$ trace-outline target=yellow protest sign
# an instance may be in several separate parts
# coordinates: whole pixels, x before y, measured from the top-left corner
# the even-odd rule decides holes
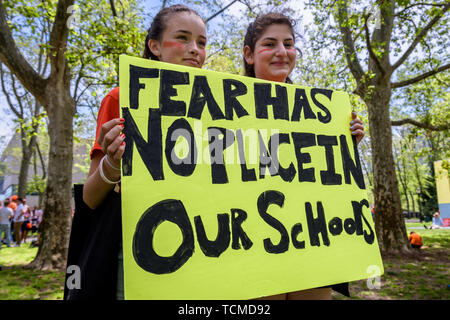
[[[126,149],[122,161],[122,209],[125,299],[248,299],[367,278],[382,274],[383,269],[357,151],[350,133],[351,110],[347,93],[327,89],[309,88],[170,64],[126,56],[120,56],[120,97],[121,115],[125,120]]]
[[[450,226],[450,177],[449,173],[447,169],[445,169],[444,162],[443,160],[439,160],[434,162],[434,167],[436,186],[437,196],[440,216],[443,221],[443,226]],[[446,159],[445,161],[450,161],[450,159]]]

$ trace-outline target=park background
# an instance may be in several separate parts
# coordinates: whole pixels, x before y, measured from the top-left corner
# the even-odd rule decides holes
[[[242,75],[242,40],[247,26],[260,12],[281,11],[291,16],[296,22],[298,58],[292,79],[295,84],[347,91],[350,95],[353,107],[365,124],[365,137],[360,144],[360,153],[370,203],[375,206],[375,226],[384,260],[385,272],[378,287],[369,289],[366,281],[351,283],[352,299],[449,299],[449,229],[427,230],[433,213],[446,203],[439,199],[436,180],[448,179],[450,154],[449,131],[450,125],[449,84],[449,3],[445,1],[264,1],[253,0],[181,1],[86,0],[79,1],[25,1],[3,0],[0,4],[0,44],[1,80],[0,107],[3,123],[0,127],[0,154],[1,199],[16,194],[33,201],[44,209],[42,240],[46,245],[35,249],[28,245],[17,248],[0,249],[0,299],[62,299],[65,259],[72,216],[72,184],[84,182],[89,166],[89,150],[93,143],[98,109],[104,95],[118,84],[118,55],[123,54],[141,56],[146,32],[154,15],[163,7],[181,2],[197,10],[208,23],[208,56],[204,68]],[[425,248],[417,252],[409,249],[407,235],[413,230],[423,235]],[[434,164],[442,160],[442,169],[436,172]],[[333,294],[335,300],[345,297]]]

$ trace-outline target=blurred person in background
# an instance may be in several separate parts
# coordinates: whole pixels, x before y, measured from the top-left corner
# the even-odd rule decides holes
[[[16,246],[20,246],[20,245],[22,241],[22,225],[25,220],[24,216],[26,212],[26,208],[24,204],[24,200],[20,197],[15,200],[15,201],[17,205],[14,216],[14,233],[16,244]]]
[[[4,204],[4,205],[0,210],[0,238],[1,240],[4,233],[6,242],[7,247],[10,247],[11,242],[10,223],[10,219],[14,214],[13,210],[9,207],[9,199],[5,199]],[[2,241],[0,241],[0,250],[2,246]]]

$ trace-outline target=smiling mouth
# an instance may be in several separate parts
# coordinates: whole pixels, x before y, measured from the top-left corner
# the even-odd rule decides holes
[[[283,62],[279,61],[277,62],[272,62],[271,65],[280,66],[288,65],[288,62]]]
[[[196,65],[199,65],[199,61],[194,59],[184,59],[184,61],[190,64],[198,66]]]

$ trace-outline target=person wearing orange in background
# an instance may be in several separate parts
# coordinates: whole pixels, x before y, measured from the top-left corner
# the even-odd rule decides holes
[[[17,205],[15,201],[19,198],[18,197],[17,195],[13,195],[11,198],[10,205],[9,203],[9,208],[11,208],[15,213],[15,211],[17,207]]]
[[[4,200],[4,205],[0,210],[0,249],[2,246],[2,234],[6,235],[5,236],[6,243],[7,247],[10,247],[11,240],[10,225],[10,219],[14,214],[14,213],[10,207],[9,209],[9,200],[8,198]]]
[[[293,83],[289,77],[295,66],[296,60],[295,33],[293,28],[294,22],[288,17],[280,13],[269,13],[258,16],[253,23],[251,23],[247,29],[244,41],[243,55],[245,74],[247,76],[265,80],[287,83]],[[331,299],[331,289],[350,297],[348,289],[348,282],[335,285],[292,292],[260,298],[260,299],[279,300],[327,300]],[[356,138],[358,144],[364,136],[364,127],[361,121],[353,111],[351,115],[350,130],[352,135]]]
[[[17,207],[17,203],[16,205],[15,201],[17,199],[17,195],[13,195],[11,198],[11,200],[8,198],[4,199],[7,200],[8,200],[9,204],[8,206],[14,213]],[[11,237],[15,242],[14,229],[14,225],[13,216],[10,220],[10,231]]]
[[[413,232],[411,232],[408,238],[408,239],[410,243],[412,248],[420,249],[422,247],[423,243],[421,236],[417,233]]]

